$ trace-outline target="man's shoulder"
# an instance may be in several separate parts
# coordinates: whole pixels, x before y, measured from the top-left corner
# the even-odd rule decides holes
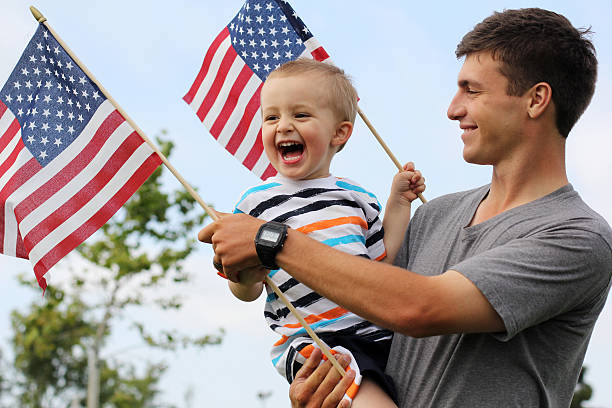
[[[471,189],[447,194],[431,199],[427,203],[420,205],[417,211],[421,213],[448,213],[449,211],[467,207],[472,207],[478,204],[485,197],[489,190],[490,185],[489,184]]]

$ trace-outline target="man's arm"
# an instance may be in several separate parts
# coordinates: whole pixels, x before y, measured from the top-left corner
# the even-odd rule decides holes
[[[290,228],[285,245],[276,258],[277,264],[299,281],[345,308],[381,326],[397,332],[416,337],[462,332],[499,332],[505,329],[501,319],[484,296],[473,283],[458,272],[450,270],[438,276],[424,276],[390,265],[347,254],[320,243]],[[198,237],[201,241],[213,244],[216,262],[223,260],[224,271],[230,280],[238,281],[239,272],[260,265],[259,260],[255,251],[254,238],[262,221],[243,214],[224,217],[201,230]]]

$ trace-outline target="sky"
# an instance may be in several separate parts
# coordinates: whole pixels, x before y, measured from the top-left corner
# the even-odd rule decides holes
[[[458,124],[447,119],[446,110],[456,90],[456,77],[462,63],[454,57],[455,47],[465,33],[492,12],[510,8],[543,7],[563,14],[577,27],[592,27],[599,60],[599,76],[593,101],[570,135],[567,144],[567,171],[571,183],[589,205],[612,223],[612,159],[612,131],[608,124],[612,95],[612,4],[606,0],[583,2],[502,0],[450,2],[408,2],[391,0],[376,3],[359,0],[290,0],[292,6],[338,65],[351,75],[360,96],[360,106],[400,162],[414,161],[427,179],[426,199],[486,184],[490,179],[492,168],[464,163]],[[209,204],[229,212],[242,191],[259,180],[219,146],[182,99],[196,76],[208,45],[243,5],[241,0],[117,1],[94,2],[41,0],[33,4],[47,17],[49,23],[149,138],[166,129],[176,146],[171,162]],[[274,370],[268,358],[268,350],[277,337],[266,327],[262,314],[263,298],[245,304],[232,297],[221,279],[213,272],[210,247],[202,245],[187,265],[197,278],[182,294],[188,299],[180,313],[160,315],[149,309],[138,315],[151,327],[164,328],[175,327],[192,334],[212,333],[223,327],[227,333],[221,346],[171,355],[130,347],[134,339],[119,329],[103,353],[135,361],[166,359],[170,366],[161,384],[164,400],[180,407],[222,406],[227,407],[287,406],[287,384]],[[332,164],[332,174],[352,178],[376,194],[384,206],[395,166],[359,119],[351,140]],[[2,0],[0,19],[0,81],[5,82],[37,26],[28,8],[32,3],[21,0]],[[584,363],[590,368],[585,379],[595,388],[589,407],[612,407],[612,388],[608,387],[612,355],[612,306],[607,304],[597,322]],[[22,309],[31,301],[45,302],[35,292],[18,287],[15,278],[19,272],[34,275],[28,261],[0,255],[0,348],[8,350],[10,309]],[[55,265],[48,280],[50,286],[66,278],[73,256]],[[265,404],[256,397],[259,391],[272,392]],[[166,183],[171,190],[181,187],[171,176]]]

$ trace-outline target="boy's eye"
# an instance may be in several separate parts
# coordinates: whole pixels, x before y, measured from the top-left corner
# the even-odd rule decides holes
[[[299,118],[303,118],[311,116],[307,113],[298,113],[294,115],[296,116],[294,117]]]
[[[275,115],[269,115],[265,117],[265,121],[273,121],[277,119],[277,116]]]

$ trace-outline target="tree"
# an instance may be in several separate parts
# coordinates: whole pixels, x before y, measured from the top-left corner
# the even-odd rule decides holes
[[[101,352],[118,318],[131,321],[128,326],[142,339],[142,345],[170,350],[191,346],[201,347],[220,343],[223,335],[222,329],[216,334],[193,338],[174,330],[151,331],[139,320],[125,311],[154,306],[164,310],[182,308],[182,296],[166,294],[171,287],[177,288],[188,283],[191,276],[184,271],[184,261],[195,249],[195,229],[203,224],[205,214],[182,188],[169,194],[162,190],[162,167],[152,175],[113,218],[77,249],[78,256],[89,265],[81,270],[71,270],[71,283],[64,288],[49,286],[43,304],[32,303],[27,313],[13,312],[11,318],[13,330],[13,344],[18,381],[13,384],[18,391],[21,407],[66,406],[66,395],[87,389],[87,404],[88,408],[107,407],[148,407],[157,396],[156,384],[165,370],[164,364],[148,365],[141,375],[133,364],[119,363],[113,358],[101,359]],[[168,158],[173,148],[173,143],[157,139],[161,150]]]
[[[581,370],[571,403],[570,408],[583,408],[583,402],[591,399],[593,390],[591,386],[584,381],[584,376],[587,370],[587,367],[583,366]]]

